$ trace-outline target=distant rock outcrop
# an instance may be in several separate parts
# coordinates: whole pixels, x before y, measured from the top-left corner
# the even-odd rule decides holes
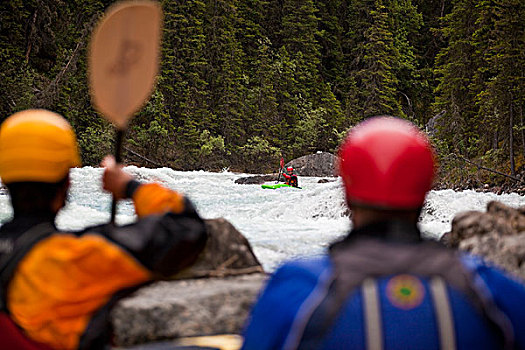
[[[330,153],[326,152],[317,152],[319,153],[304,156],[293,160],[286,164],[286,167],[291,166],[295,169],[296,173],[301,176],[327,177],[331,177],[336,176],[334,165],[336,160],[336,156]]]
[[[263,184],[266,182],[273,181],[277,181],[278,175],[279,174],[269,174],[267,175],[258,175],[240,178],[235,180],[236,185],[237,184]]]
[[[319,153],[304,156],[293,160],[287,163],[284,167],[292,166],[294,169],[296,174],[300,176],[327,177],[332,177],[336,176],[334,165],[337,157],[332,154],[327,152],[317,152]],[[258,175],[240,178],[235,180],[235,184],[263,184],[266,182],[277,181],[278,177],[278,174],[269,174],[265,175]],[[285,181],[284,180],[281,176],[281,181]]]
[[[206,246],[194,265],[174,276],[173,280],[157,282],[140,289],[131,296],[120,301],[112,310],[111,319],[114,336],[114,345],[121,347],[167,339],[204,335],[231,333],[239,334],[251,307],[263,284],[267,278],[248,241],[233,225],[223,218],[205,220],[209,236]]]
[[[456,215],[452,222],[451,232],[445,234],[441,239],[446,245],[464,250],[483,257],[511,273],[520,277],[525,281],[525,206],[515,209],[493,200],[487,206],[487,212],[469,211]]]

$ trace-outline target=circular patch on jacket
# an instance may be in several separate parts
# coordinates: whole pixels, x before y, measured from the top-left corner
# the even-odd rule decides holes
[[[425,290],[423,285],[419,279],[411,275],[398,275],[391,278],[386,287],[386,295],[391,304],[399,308],[406,310],[412,309],[418,306],[422,303],[425,294]]]

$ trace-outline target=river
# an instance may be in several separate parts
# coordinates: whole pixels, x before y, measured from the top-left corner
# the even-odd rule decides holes
[[[200,215],[205,218],[224,217],[246,236],[252,245],[255,253],[267,271],[271,271],[286,259],[321,254],[330,243],[342,236],[350,229],[349,219],[345,215],[340,179],[332,179],[326,183],[317,183],[322,178],[312,177],[299,177],[299,184],[303,189],[281,188],[276,190],[262,189],[260,185],[241,185],[233,183],[236,179],[250,175],[227,172],[217,173],[200,171],[188,172],[175,171],[168,168],[149,169],[130,166],[125,169],[142,181],[158,181],[170,188],[186,194],[195,204]],[[111,202],[111,197],[101,190],[101,168],[84,167],[72,170],[72,185],[67,204],[57,217],[57,227],[66,230],[74,230],[109,221]],[[425,235],[437,238],[449,230],[451,221],[456,213],[467,210],[484,210],[488,201],[497,200],[514,207],[525,204],[525,197],[514,193],[500,195],[470,191],[439,190],[429,192],[420,223],[420,228]],[[124,224],[136,219],[131,201],[121,201],[118,206],[117,223]],[[7,194],[0,194],[0,222],[4,222],[12,216]]]

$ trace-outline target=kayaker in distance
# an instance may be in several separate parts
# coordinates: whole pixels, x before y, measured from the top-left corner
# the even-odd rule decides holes
[[[287,167],[286,170],[288,173],[287,175],[284,171],[283,174],[282,174],[286,180],[286,184],[287,184],[293,187],[298,187],[298,178],[296,174],[294,174],[294,170],[293,167]]]
[[[446,248],[437,242],[424,240],[417,225],[426,194],[430,190],[435,171],[435,157],[428,138],[409,122],[389,117],[371,118],[353,128],[339,149],[339,169],[347,204],[352,213],[352,229],[346,237],[335,243],[321,256],[287,262],[276,270],[253,308],[244,332],[243,350],[306,349],[455,349],[459,350],[525,349],[525,284],[479,258]]]

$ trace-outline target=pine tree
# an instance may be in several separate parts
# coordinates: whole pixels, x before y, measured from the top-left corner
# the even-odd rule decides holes
[[[400,58],[399,52],[394,45],[394,39],[388,23],[389,19],[386,7],[383,4],[382,0],[375,0],[373,7],[359,9],[355,16],[363,17],[352,29],[361,35],[355,36],[356,46],[353,51],[354,57],[354,69],[349,72],[350,81],[355,85],[350,91],[346,101],[347,109],[347,116],[355,118],[354,114],[361,119],[372,116],[385,114],[403,117],[401,107],[396,95],[396,87],[399,81],[395,75],[394,66]],[[363,22],[368,22],[367,26],[360,28]]]
[[[435,112],[444,115],[439,122],[440,137],[448,142],[451,149],[465,155],[471,151],[472,141],[477,140],[476,124],[477,107],[475,103],[475,97],[479,92],[471,89],[479,63],[476,54],[476,49],[472,39],[473,34],[476,30],[476,23],[478,16],[475,0],[458,0],[451,13],[444,17],[445,24],[442,31],[444,37],[448,42],[447,46],[437,55],[435,73],[438,77],[439,84],[435,90],[436,98],[434,105]]]
[[[286,91],[280,91],[282,99],[278,99],[280,110],[283,114],[289,129],[286,141],[290,146],[294,157],[315,150],[333,150],[336,145],[333,136],[341,117],[340,106],[329,86],[328,82],[324,80],[320,71],[321,57],[321,46],[318,41],[321,33],[319,29],[319,19],[316,15],[318,11],[312,0],[284,0],[282,7],[282,27],[280,35],[283,46],[279,53],[284,66],[292,69],[292,76],[287,76]],[[301,125],[310,125],[312,116],[317,118],[316,124],[319,128],[317,133],[307,132],[309,139],[299,138],[296,128]]]
[[[394,74],[398,81],[396,85],[396,97],[402,107],[403,114],[415,120],[419,120],[423,124],[428,118],[428,103],[422,102],[432,93],[429,89],[428,82],[424,80],[420,70],[419,63],[416,58],[415,51],[413,44],[414,38],[417,35],[423,24],[421,15],[411,0],[389,0],[384,2],[387,10],[389,27],[393,37],[393,44],[399,56],[393,62],[392,66]]]
[[[243,67],[244,53],[237,37],[238,20],[235,0],[208,0],[207,5],[206,40],[206,57],[208,61],[206,75],[206,80],[209,85],[208,106],[212,113],[212,120],[209,129],[213,134],[221,135],[224,139],[226,145],[238,146],[243,144],[246,139],[243,127],[244,118],[248,118],[244,108],[244,102],[246,94],[246,77],[242,69]]]
[[[208,95],[207,84],[205,77],[207,62],[205,55],[206,40],[203,25],[205,19],[206,5],[201,1],[187,1],[163,1],[164,19],[164,31],[162,51],[161,72],[159,79],[159,89],[164,97],[165,104],[167,109],[166,122],[172,125],[168,129],[176,148],[172,156],[168,158],[172,166],[185,169],[195,166],[199,144],[198,139],[200,132],[209,126],[210,114],[206,100]]]
[[[325,0],[316,2],[319,9],[319,39],[321,58],[320,72],[323,78],[329,85],[332,92],[337,99],[341,100],[345,94],[346,88],[346,81],[344,72],[345,62],[345,49],[347,49],[344,39],[345,33],[345,21],[348,9],[345,0]]]
[[[481,27],[476,38],[481,47],[485,48],[483,55],[483,65],[479,70],[479,75],[486,78],[486,89],[479,94],[480,114],[489,116],[489,121],[493,122],[492,127],[496,125],[505,137],[504,142],[507,146],[510,171],[513,176],[516,172],[514,145],[516,131],[523,125],[522,114],[524,103],[525,84],[523,51],[525,53],[525,28],[523,21],[525,14],[525,5],[522,1],[506,0],[496,4],[487,4],[487,1],[482,1],[478,6],[481,10],[480,18],[478,23]]]
[[[263,139],[271,141],[271,145],[281,145],[280,139],[270,131],[270,127],[275,121],[277,117],[277,106],[274,82],[276,78],[275,59],[274,50],[265,30],[267,9],[270,5],[268,1],[256,0],[239,1],[238,8],[237,35],[245,56],[242,63],[244,75],[247,77],[246,82],[247,93],[245,103],[247,115],[244,119],[243,127],[247,135],[261,135]]]

